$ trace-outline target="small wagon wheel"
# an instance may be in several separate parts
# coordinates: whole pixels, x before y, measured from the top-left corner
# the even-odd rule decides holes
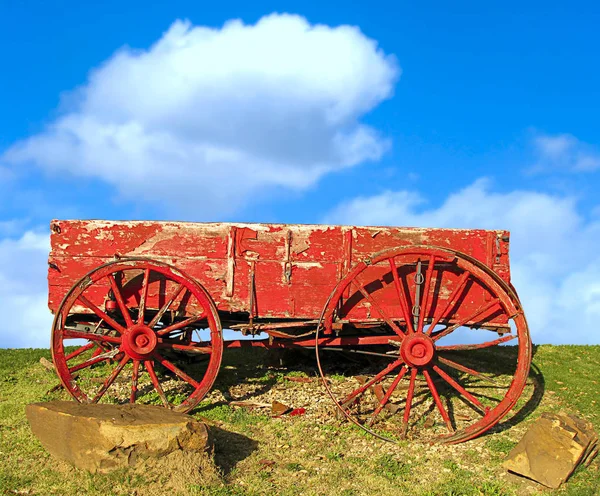
[[[180,412],[186,412],[194,408],[210,389],[218,373],[223,353],[222,328],[216,308],[208,292],[199,284],[182,272],[167,264],[143,258],[127,258],[105,264],[91,271],[75,284],[67,294],[56,313],[52,329],[51,350],[56,371],[65,389],[79,402],[92,403],[103,401],[156,402]]]
[[[336,286],[324,308],[316,336],[316,348],[318,367],[326,389],[340,411],[351,421],[380,438],[393,441],[406,436],[450,443],[458,443],[478,436],[498,423],[516,403],[525,386],[531,361],[531,343],[527,323],[518,298],[512,288],[487,266],[464,254],[445,248],[417,246],[383,252],[357,264]],[[370,360],[369,373],[360,383],[339,376],[340,360],[327,360],[335,349],[365,353]],[[369,342],[386,344],[382,349],[355,345]],[[490,338],[488,330],[498,332],[497,338]],[[491,363],[500,364],[490,375]],[[502,346],[505,342],[516,346]]]

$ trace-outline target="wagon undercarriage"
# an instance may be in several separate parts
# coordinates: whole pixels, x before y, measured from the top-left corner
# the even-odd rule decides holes
[[[199,262],[187,257],[178,264],[174,252],[166,264],[163,253],[142,257],[132,249],[79,276],[55,310],[52,345],[54,363],[62,383],[77,401],[88,402],[124,400],[157,402],[180,411],[190,411],[206,396],[216,379],[225,348],[261,347],[313,349],[324,388],[341,414],[364,429],[389,441],[406,437],[458,442],[473,438],[499,422],[516,403],[525,386],[531,359],[531,347],[527,324],[518,298],[508,281],[507,234],[485,231],[481,235],[466,237],[479,243],[468,255],[454,248],[464,231],[444,231],[447,246],[398,243],[390,248],[381,242],[369,256],[335,261],[335,272],[317,267],[313,280],[298,272],[299,263],[292,258],[292,234],[281,235],[283,259],[261,270],[260,247],[252,252],[251,260],[236,248],[229,228],[224,235],[224,274],[216,290],[192,272]],[[281,271],[277,285],[269,287],[260,274]],[[490,374],[487,365],[501,360],[501,373]],[[348,236],[341,232],[339,252],[348,251]],[[63,223],[52,247],[56,247],[61,233],[73,226]],[[67,261],[58,248],[54,260]],[[67,284],[59,277],[56,292]],[[231,339],[238,332],[244,339]],[[51,265],[51,308],[53,270]]]

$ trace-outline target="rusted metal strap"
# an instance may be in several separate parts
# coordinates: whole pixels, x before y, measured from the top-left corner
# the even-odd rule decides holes
[[[249,292],[249,323],[251,328],[253,325],[253,319],[258,315],[256,297],[255,271],[256,261],[252,260],[250,263],[250,269]]]
[[[288,229],[285,241],[285,253],[284,276],[287,284],[291,284],[292,268],[291,254],[292,236],[292,231]]]

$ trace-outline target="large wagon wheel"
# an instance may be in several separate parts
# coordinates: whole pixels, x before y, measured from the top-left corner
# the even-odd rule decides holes
[[[326,388],[340,411],[357,425],[383,439],[392,440],[408,437],[454,443],[474,438],[497,424],[514,406],[524,389],[531,361],[531,345],[527,323],[518,298],[511,287],[485,265],[461,253],[449,249],[426,247],[414,247],[384,252],[360,263],[336,286],[324,308],[316,338],[318,366]],[[340,377],[340,360],[333,360],[332,345],[357,353],[364,353],[371,360],[369,372],[361,383]],[[354,346],[360,339],[387,343],[383,349]],[[499,334],[491,339],[488,331],[495,331]],[[505,342],[516,346],[502,346]]]
[[[223,346],[221,323],[214,303],[204,288],[182,272],[167,264],[147,259],[131,258],[111,262],[94,269],[75,284],[62,301],[54,319],[51,342],[52,357],[58,375],[64,387],[78,402],[93,403],[100,401],[158,402],[177,411],[186,412],[192,409],[209,391],[217,375],[222,358]]]

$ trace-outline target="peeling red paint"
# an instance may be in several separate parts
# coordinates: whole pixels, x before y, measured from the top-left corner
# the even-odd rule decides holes
[[[509,282],[508,233],[501,231],[309,225],[157,222],[64,221],[55,220],[52,232],[50,262],[59,270],[49,269],[49,306],[54,313],[63,296],[77,280],[92,269],[117,257],[141,256],[173,264],[204,286],[217,302],[220,312],[249,312],[249,281],[250,261],[256,261],[255,277],[257,317],[311,319],[318,315],[333,287],[357,262],[383,250],[405,246],[432,245],[453,248],[484,263]],[[363,306],[363,316],[368,310],[368,306]]]

